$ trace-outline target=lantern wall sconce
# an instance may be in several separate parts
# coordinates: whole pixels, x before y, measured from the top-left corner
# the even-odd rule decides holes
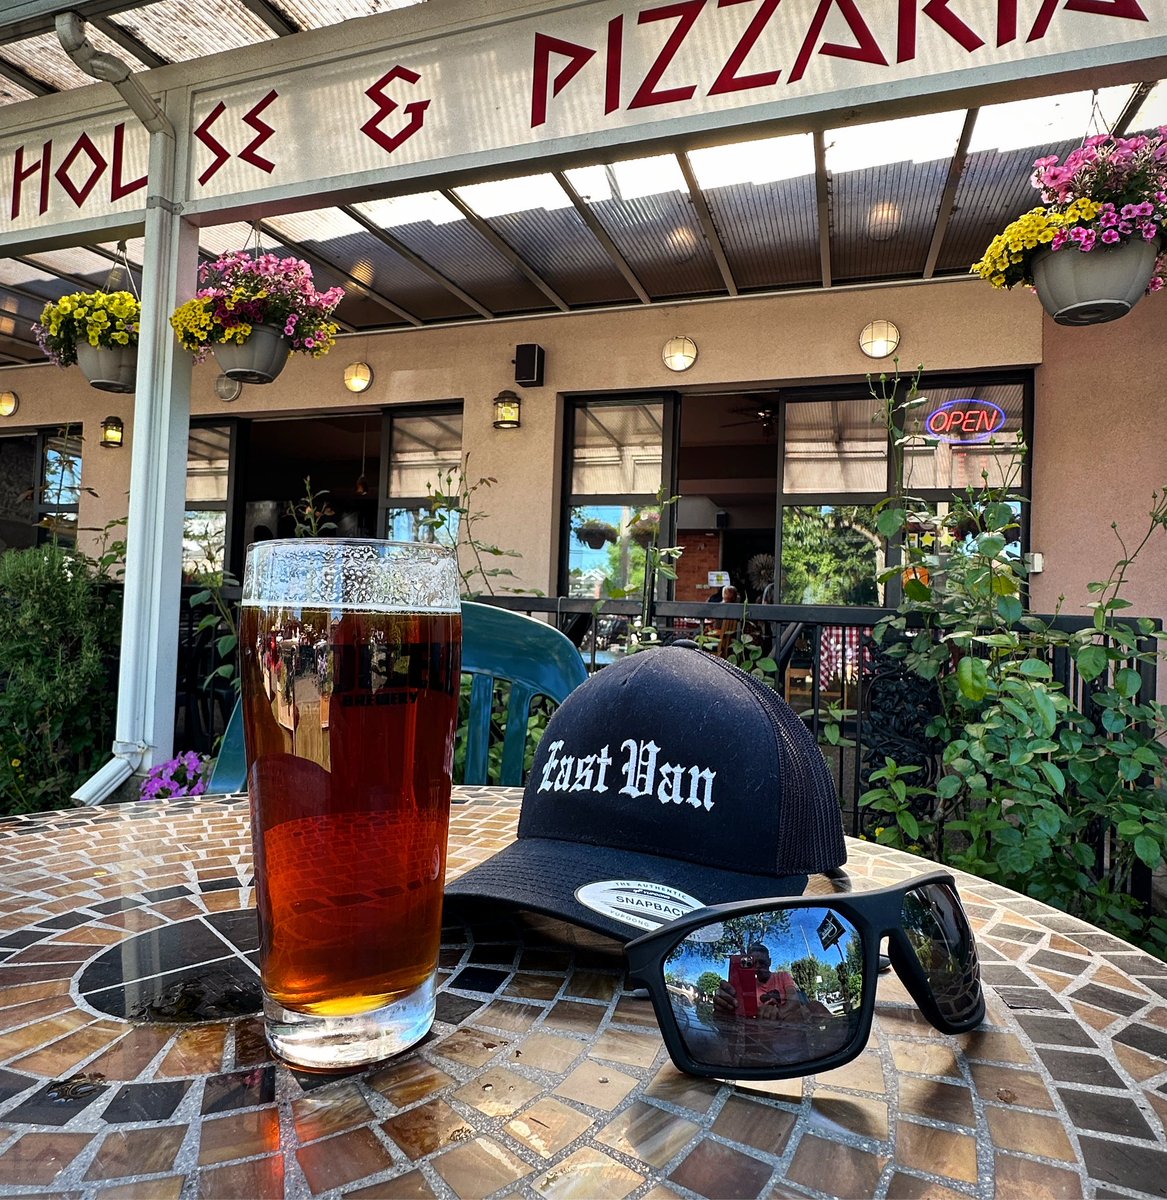
[[[675,372],[681,372],[690,368],[695,362],[698,356],[698,349],[696,343],[690,338],[686,336],[675,336],[666,342],[662,352],[662,359],[667,368]]]
[[[351,392],[357,394],[365,392],[371,385],[375,376],[370,365],[362,361],[358,361],[349,364],[344,370],[344,386]]]
[[[887,320],[874,320],[865,325],[859,336],[859,344],[863,353],[873,359],[885,358],[893,354],[900,344],[900,331],[895,324]]]
[[[18,394],[12,391],[0,391],[0,417],[7,418],[15,415],[19,408],[19,398]]]
[[[521,424],[521,399],[516,393],[510,390],[503,390],[493,399],[494,413],[493,427],[497,429],[510,429],[519,428]]]
[[[108,448],[119,448],[123,445],[124,435],[124,425],[123,420],[115,416],[109,416],[101,422],[101,431],[100,446]]]

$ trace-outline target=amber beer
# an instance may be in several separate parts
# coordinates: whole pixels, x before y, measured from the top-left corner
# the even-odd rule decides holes
[[[345,589],[338,604],[297,603],[300,588],[282,578],[275,581],[281,602],[264,604],[262,595],[245,596],[241,617],[244,717],[260,937],[260,960],[269,1041],[285,1059],[313,1068],[344,1067],[385,1057],[420,1038],[432,1022],[460,673],[461,621],[456,592],[428,610],[367,604],[367,588]],[[331,553],[327,547],[410,547],[403,543],[293,543],[292,558]],[[384,564],[362,557],[361,571],[403,569],[388,550]],[[271,541],[251,549],[270,556],[279,544]],[[392,603],[409,603],[392,588],[384,592]],[[324,588],[341,586],[325,571]],[[436,547],[416,547],[427,560]]]

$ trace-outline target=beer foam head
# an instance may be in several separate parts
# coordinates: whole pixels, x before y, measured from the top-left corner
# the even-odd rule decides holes
[[[423,613],[460,612],[459,577],[456,555],[452,549],[432,544],[364,539],[331,539],[307,538],[271,540],[252,544],[248,549],[242,589],[242,603],[245,608],[294,605],[347,610]]]
[[[574,690],[549,720],[527,779],[516,843],[446,887],[447,895],[494,899],[559,917],[625,939],[646,927],[642,921],[671,919],[682,894],[693,906],[801,893],[810,874],[834,869],[847,860],[841,813],[833,778],[811,733],[794,711],[772,690],[724,661],[696,648],[674,646],[639,652],[601,670]]]

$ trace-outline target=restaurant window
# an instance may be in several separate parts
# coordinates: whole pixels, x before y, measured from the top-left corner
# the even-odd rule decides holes
[[[457,513],[445,513],[447,524],[442,532],[423,522],[432,516],[432,495],[434,491],[456,492],[461,478],[463,421],[461,406],[442,406],[427,409],[387,413],[383,430],[388,468],[385,493],[381,499],[384,510],[385,536],[393,540],[456,542],[458,531]]]
[[[36,545],[37,531],[35,495],[38,471],[37,440],[35,435],[0,437],[0,550],[26,548]]]
[[[81,487],[82,459],[82,439],[79,427],[70,425],[40,435],[38,498],[36,507],[37,539],[40,543],[54,540],[65,546],[75,546],[78,524],[78,510]]]
[[[191,427],[188,438],[186,492],[183,533],[183,579],[188,582],[222,575],[226,559],[228,502],[230,475],[231,425],[211,426],[196,425]]]
[[[662,484],[668,477],[674,404],[661,396],[635,400],[577,400],[569,405],[570,439],[566,455],[569,490],[564,531],[566,594],[575,597],[601,598],[617,592],[638,591],[643,584],[647,544],[662,522],[659,500]],[[658,540],[668,538],[669,511],[665,510],[665,530],[657,533]]]

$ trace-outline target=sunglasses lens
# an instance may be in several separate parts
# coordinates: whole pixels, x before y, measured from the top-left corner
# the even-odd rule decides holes
[[[777,1074],[810,1073],[816,1064],[846,1048],[854,1039],[859,1024],[863,990],[863,952],[859,933],[845,917],[826,906],[761,912],[693,929],[664,959],[664,978],[675,1022],[688,1055],[697,1062],[713,1068],[763,1070],[772,1067]]]
[[[973,935],[960,901],[953,888],[945,883],[931,883],[907,892],[902,907],[902,926],[926,976],[942,1017],[957,1024],[971,1017],[982,1003],[979,968]]]

